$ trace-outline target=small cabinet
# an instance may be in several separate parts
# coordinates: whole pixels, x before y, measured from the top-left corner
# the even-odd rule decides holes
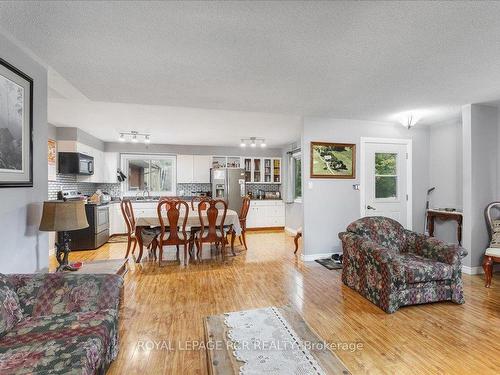
[[[176,164],[177,172],[177,183],[193,183],[193,171],[194,155],[177,155],[177,166]]]
[[[261,201],[257,200],[255,201],[251,201],[250,208],[247,217],[247,228],[258,228],[281,227],[285,227],[285,208],[283,200],[263,200]]]

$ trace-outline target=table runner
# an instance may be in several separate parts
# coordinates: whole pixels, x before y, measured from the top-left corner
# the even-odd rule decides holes
[[[227,313],[224,322],[229,329],[228,336],[234,346],[233,355],[240,361],[246,362],[240,369],[240,375],[259,375],[263,374],[282,375],[326,375],[317,362],[307,349],[302,341],[279,311],[274,307]]]

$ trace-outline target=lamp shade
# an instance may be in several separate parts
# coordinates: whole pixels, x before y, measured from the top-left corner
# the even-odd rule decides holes
[[[86,228],[89,226],[86,216],[84,201],[67,201],[45,201],[43,205],[43,211],[39,231],[71,231]]]

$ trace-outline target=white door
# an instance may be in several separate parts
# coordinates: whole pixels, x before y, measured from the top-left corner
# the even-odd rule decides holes
[[[366,142],[362,143],[363,155],[362,159],[363,167],[362,177],[363,181],[362,185],[364,197],[361,209],[362,216],[383,216],[391,218],[399,222],[405,227],[411,229],[411,186],[411,164],[408,157],[410,152],[410,143],[406,140],[400,140],[404,143],[394,143],[397,141],[393,140],[389,143],[377,142]]]

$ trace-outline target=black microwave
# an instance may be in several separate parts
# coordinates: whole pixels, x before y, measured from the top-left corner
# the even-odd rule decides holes
[[[94,158],[90,156],[84,154],[72,152],[58,152],[58,169],[59,173],[64,174],[94,175]]]

